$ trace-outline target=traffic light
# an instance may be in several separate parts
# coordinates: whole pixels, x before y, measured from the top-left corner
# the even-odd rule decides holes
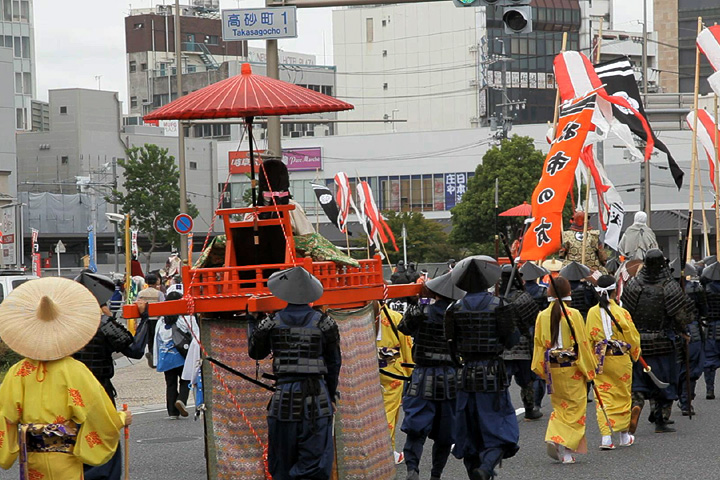
[[[452,0],[456,7],[476,7],[480,6],[493,7],[502,7],[502,18],[504,25],[504,31],[506,34],[527,33],[532,32],[532,10],[530,4],[530,0]]]
[[[524,33],[528,33],[532,32],[532,11],[529,0],[506,0],[502,17],[504,25],[504,32],[508,34]]]

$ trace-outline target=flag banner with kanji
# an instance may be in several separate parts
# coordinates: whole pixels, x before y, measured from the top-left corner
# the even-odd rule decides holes
[[[533,220],[526,233],[520,255],[521,260],[541,260],[558,251],[561,245],[562,227],[562,211],[572,184],[581,153],[588,133],[592,126],[592,116],[596,106],[596,95],[591,95],[576,102],[562,105],[555,137],[545,161],[541,178],[533,193],[532,200],[532,212]]]
[[[714,190],[715,184],[715,157],[717,153],[717,149],[716,140],[719,134],[715,119],[707,110],[699,109],[697,117],[697,136],[705,151],[707,156],[709,168],[709,177]],[[691,111],[687,116],[686,121],[691,131],[695,122],[695,112]]]

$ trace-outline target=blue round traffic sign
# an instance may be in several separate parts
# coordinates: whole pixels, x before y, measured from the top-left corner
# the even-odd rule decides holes
[[[180,234],[186,234],[192,231],[193,225],[193,221],[192,217],[187,214],[180,214],[175,217],[173,223],[174,229]]]

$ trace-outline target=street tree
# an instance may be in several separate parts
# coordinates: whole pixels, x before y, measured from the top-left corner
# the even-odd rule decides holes
[[[462,201],[451,210],[453,226],[450,238],[454,244],[464,246],[476,253],[494,255],[495,219],[495,182],[497,177],[499,185],[499,212],[531,200],[531,195],[540,178],[545,155],[535,147],[532,137],[515,136],[502,140],[501,144],[492,148],[483,156],[482,163],[477,166],[474,177],[469,179],[466,192],[462,197]],[[498,217],[497,223],[499,231],[514,237],[525,219],[521,217]]]
[[[409,261],[428,263],[439,262],[444,262],[457,256],[457,249],[449,242],[449,236],[444,230],[442,225],[432,220],[425,218],[421,212],[403,212],[387,211],[383,213],[396,239],[399,251],[388,248],[388,254],[392,264],[403,258],[402,243],[402,228],[404,223],[407,234],[407,255]]]
[[[154,144],[146,144],[141,147],[126,148],[126,158],[118,160],[118,164],[124,168],[124,191],[114,189],[108,201],[120,206],[122,213],[131,215],[132,223],[143,234],[147,236],[150,246],[146,253],[146,269],[150,269],[150,256],[159,247],[167,245],[179,245],[180,237],[175,231],[172,224],[175,217],[180,213],[179,172],[174,156],[168,155],[168,149]],[[197,208],[188,200],[188,214],[194,218],[199,214]]]

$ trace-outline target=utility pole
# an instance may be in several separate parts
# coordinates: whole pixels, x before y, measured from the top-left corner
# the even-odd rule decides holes
[[[113,249],[114,255],[114,272],[118,273],[119,269],[118,250],[118,226],[117,222],[113,222],[113,239],[114,245]],[[113,191],[117,191],[118,187],[117,166],[117,160],[115,156],[112,159]],[[113,213],[117,213],[117,203],[113,202]]]
[[[281,135],[280,116],[269,116],[267,126],[268,144],[268,155],[275,158],[282,158]],[[270,40],[266,40],[266,57],[267,77],[275,79],[279,79],[279,59],[277,38]],[[272,3],[271,0],[266,0],[267,7]]]
[[[642,61],[642,77],[643,103],[647,108],[647,97],[648,93],[647,84],[647,73],[648,69],[647,60],[647,0],[643,0],[643,16]],[[650,161],[649,159],[641,164],[645,171],[644,180],[645,189],[644,204],[644,210],[647,215],[647,224],[649,228],[651,225],[651,202]]]
[[[178,120],[178,140],[179,150],[178,154],[179,178],[180,208],[180,213],[188,213],[187,200],[186,169],[185,162],[185,144],[184,125],[182,120]],[[176,66],[176,76],[177,98],[181,97],[183,93],[182,82],[182,63],[181,54],[182,50],[181,41],[180,12],[180,7],[179,0],[175,0],[175,44]],[[186,235],[181,235],[180,248],[180,253],[182,261],[187,261],[188,257],[188,247],[186,239]]]

